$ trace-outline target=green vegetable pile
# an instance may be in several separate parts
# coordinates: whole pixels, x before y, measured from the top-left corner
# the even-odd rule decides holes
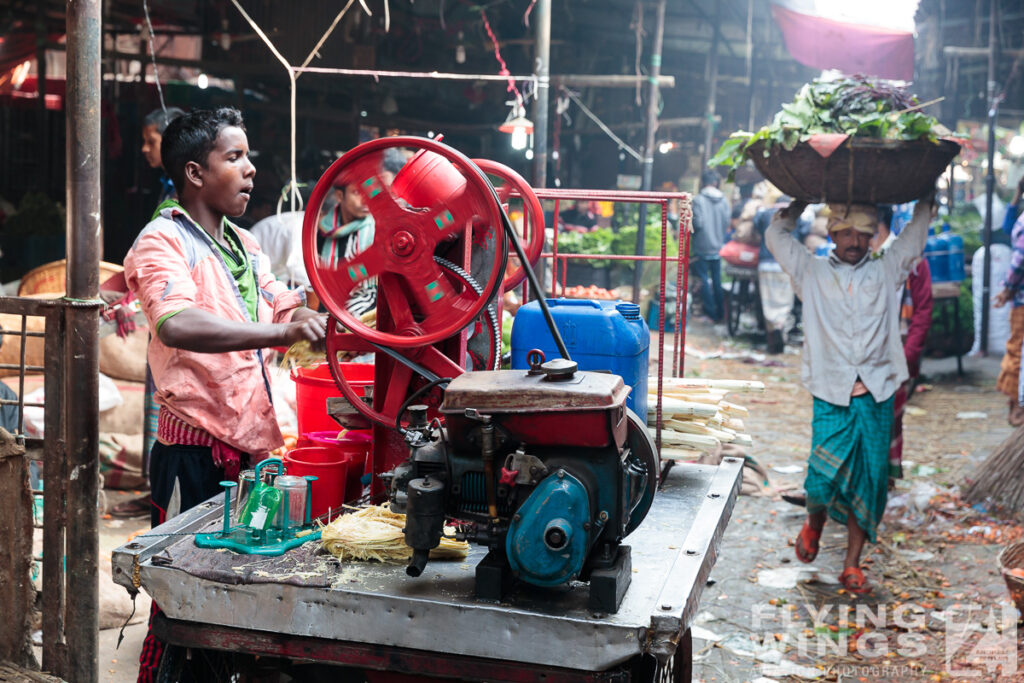
[[[764,153],[766,157],[777,144],[789,151],[815,134],[834,133],[880,139],[911,140],[925,139],[933,141],[947,132],[935,118],[922,113],[917,97],[885,81],[872,80],[859,75],[836,80],[817,79],[803,86],[792,103],[784,104],[771,123],[755,133],[741,131],[732,134],[708,162],[709,166],[727,166],[730,170],[730,181],[736,169],[744,165],[748,148],[758,141],[766,141]]]

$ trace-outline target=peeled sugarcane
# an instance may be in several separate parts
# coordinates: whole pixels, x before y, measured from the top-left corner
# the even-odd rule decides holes
[[[714,416],[718,411],[717,405],[713,405],[689,402],[670,397],[663,397],[662,402],[662,412],[663,416],[679,416],[701,418],[709,418]]]
[[[710,436],[718,440],[722,443],[730,443],[736,440],[737,434],[734,432],[715,428],[700,422],[694,421],[685,421],[672,419],[665,422],[665,426],[673,430],[684,433],[705,435]]]
[[[725,401],[720,401],[719,406],[720,410],[725,414],[727,418],[742,417],[749,417],[749,412],[745,407]]]
[[[716,405],[723,399],[728,392],[690,392],[664,391],[662,396],[673,398],[690,402]]]
[[[665,390],[669,388],[704,389],[724,390],[728,392],[749,393],[765,393],[765,386],[763,382],[726,379],[694,378],[677,378],[667,377],[662,379]],[[649,377],[649,384],[657,386],[658,377]]]
[[[663,430],[661,435],[663,443],[706,452],[713,452],[721,445],[718,439],[710,436],[694,434],[686,434],[672,430]],[[648,428],[649,433],[655,437],[656,430]]]
[[[661,449],[661,459],[680,460],[694,460],[700,456],[700,451],[686,448],[681,448],[666,446]]]
[[[755,381],[690,378],[666,378],[663,385],[662,400],[663,429],[661,435],[663,444],[661,456],[668,459],[690,459],[700,452],[714,452],[725,442],[747,447],[753,445],[753,440],[746,432],[742,418],[749,414],[744,406],[724,400],[727,395],[736,392],[764,392],[764,383]],[[653,404],[657,399],[655,377],[650,379],[648,401]],[[651,410],[648,418],[649,424],[656,427],[656,414]]]

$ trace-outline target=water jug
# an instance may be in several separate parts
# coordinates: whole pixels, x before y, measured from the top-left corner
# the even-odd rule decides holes
[[[630,302],[559,298],[547,299],[547,303],[568,351],[580,370],[608,371],[622,377],[625,385],[632,387],[626,404],[645,421],[647,413],[648,365],[650,338],[649,328],[641,316],[639,306]],[[511,337],[511,369],[528,369],[526,355],[531,349],[540,348],[548,359],[558,358],[558,352],[537,301],[533,301],[519,308],[515,316]]]
[[[965,281],[965,258],[963,237],[957,233],[949,232],[947,237],[948,253],[948,265],[947,274],[950,281],[959,282]]]
[[[948,251],[946,248],[946,240],[934,234],[930,227],[924,251],[924,257],[928,262],[933,283],[944,282],[949,281],[948,272]]]

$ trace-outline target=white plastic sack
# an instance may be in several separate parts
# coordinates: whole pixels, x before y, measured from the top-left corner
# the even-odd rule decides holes
[[[988,343],[988,352],[997,356],[1003,354],[1010,335],[1010,304],[998,309],[992,306],[992,299],[1002,288],[1001,284],[1005,278],[1008,270],[1012,251],[1008,246],[1000,244],[992,245],[990,288]],[[980,349],[981,331],[982,291],[985,247],[977,249],[972,259],[972,289],[974,320],[974,340],[971,353],[977,353]]]
[[[297,434],[296,386],[287,369],[276,367],[270,371],[273,402],[279,428],[283,434]]]
[[[102,373],[98,373],[98,409],[100,413],[121,406],[124,400],[114,381]],[[42,438],[44,429],[44,408],[25,406],[24,411],[24,423],[26,435],[31,438]],[[25,403],[44,403],[45,395],[44,388],[41,387],[25,396]]]

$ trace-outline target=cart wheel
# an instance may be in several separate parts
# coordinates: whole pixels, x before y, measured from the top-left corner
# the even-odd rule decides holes
[[[172,645],[166,645],[161,656],[155,679],[156,683],[233,683],[248,680],[240,672],[233,653],[212,650],[189,648]]]

